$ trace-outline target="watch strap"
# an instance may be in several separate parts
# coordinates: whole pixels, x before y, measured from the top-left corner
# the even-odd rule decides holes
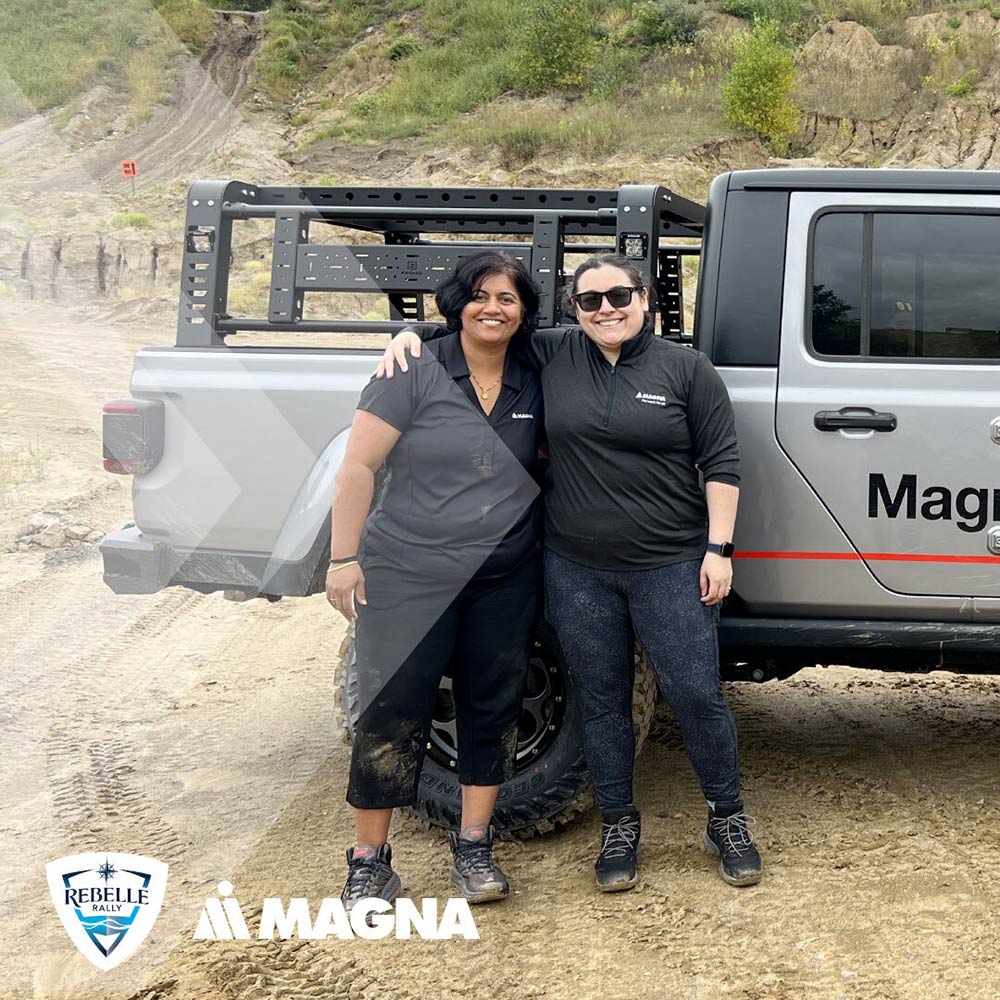
[[[735,548],[732,542],[713,543],[709,542],[706,547],[708,551],[726,558],[731,558],[735,552]]]

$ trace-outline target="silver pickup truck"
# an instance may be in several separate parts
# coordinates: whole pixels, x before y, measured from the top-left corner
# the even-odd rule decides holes
[[[522,256],[542,292],[541,326],[569,323],[561,308],[561,283],[585,255],[612,249],[637,261],[654,277],[659,335],[691,343],[715,362],[735,404],[743,473],[734,586],[720,625],[724,676],[762,681],[820,662],[915,670],[945,667],[995,672],[1000,644],[1000,175],[982,171],[794,170],[730,172],[715,179],[704,207],[659,186],[628,185],[616,190],[321,188],[262,187],[238,182],[197,182],[189,192],[176,345],[142,350],[136,357],[130,396],[104,406],[104,456],[108,471],[133,475],[134,523],[102,541],[105,581],[117,593],[149,593],[171,585],[281,598],[318,592],[325,572],[331,494],[359,392],[372,373],[379,351],[350,346],[352,339],[425,322],[425,300],[461,257],[487,245]],[[580,752],[576,702],[550,633],[541,622],[525,691],[516,777],[503,789],[496,818],[504,830],[542,829],[587,804],[587,776]],[[234,224],[257,219],[274,221],[268,314],[257,318],[231,315],[226,304]],[[442,684],[417,812],[435,824],[451,824],[459,807],[453,715],[447,677]],[[346,315],[357,314],[360,293],[376,296],[385,320],[329,319],[323,293],[349,297]],[[697,256],[698,283],[693,336],[684,331],[683,264]],[[639,656],[636,675],[636,726],[646,727],[655,691]],[[341,672],[349,728],[355,687],[349,643]],[[299,347],[288,334],[333,337],[337,346]],[[279,333],[282,346],[256,343]]]

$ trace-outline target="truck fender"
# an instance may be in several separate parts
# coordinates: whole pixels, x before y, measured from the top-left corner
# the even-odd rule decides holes
[[[325,447],[302,484],[290,507],[261,580],[261,591],[268,592],[269,586],[281,569],[291,564],[300,566],[311,580],[321,559],[325,556],[330,535],[331,507],[336,476],[344,459],[350,428],[346,428],[334,437]]]

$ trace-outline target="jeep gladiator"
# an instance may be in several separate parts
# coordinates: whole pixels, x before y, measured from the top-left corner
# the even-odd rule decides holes
[[[882,668],[997,670],[1000,610],[1000,173],[956,171],[785,169],[730,172],[715,178],[704,207],[657,185],[627,185],[617,190],[261,187],[236,181],[199,181],[189,190],[176,344],[142,350],[136,357],[130,396],[104,406],[104,458],[108,471],[133,475],[134,522],[101,542],[106,583],[117,593],[150,593],[171,585],[281,598],[321,591],[330,534],[330,500],[357,399],[381,352],[350,341],[426,322],[425,301],[460,258],[486,246],[522,257],[542,292],[540,326],[573,324],[560,303],[563,280],[583,258],[601,250],[624,253],[652,275],[658,332],[705,352],[724,378],[734,406],[742,460],[742,501],[737,525],[734,590],[719,625],[724,676],[767,680],[819,662]],[[504,829],[542,828],[587,800],[574,697],[549,631],[541,625],[526,687],[516,777],[501,793],[497,820]],[[266,316],[234,316],[227,306],[234,227],[252,218],[274,221],[271,279]],[[450,824],[457,810],[456,745],[445,678],[416,810],[432,822]],[[379,297],[388,318],[375,320],[311,318],[323,293],[347,295],[348,316],[362,295]],[[684,332],[684,259],[698,259],[694,334]],[[647,726],[653,691],[647,671],[638,669],[637,724]],[[266,343],[276,333],[332,337],[326,346]],[[349,728],[353,685],[349,643],[341,673]]]

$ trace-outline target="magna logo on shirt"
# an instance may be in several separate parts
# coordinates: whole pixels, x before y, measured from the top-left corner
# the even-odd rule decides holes
[[[662,407],[667,405],[666,396],[640,391],[636,393],[635,398],[641,402]]]
[[[512,415],[512,419],[534,419],[534,415],[530,413],[524,413],[514,412]]]

